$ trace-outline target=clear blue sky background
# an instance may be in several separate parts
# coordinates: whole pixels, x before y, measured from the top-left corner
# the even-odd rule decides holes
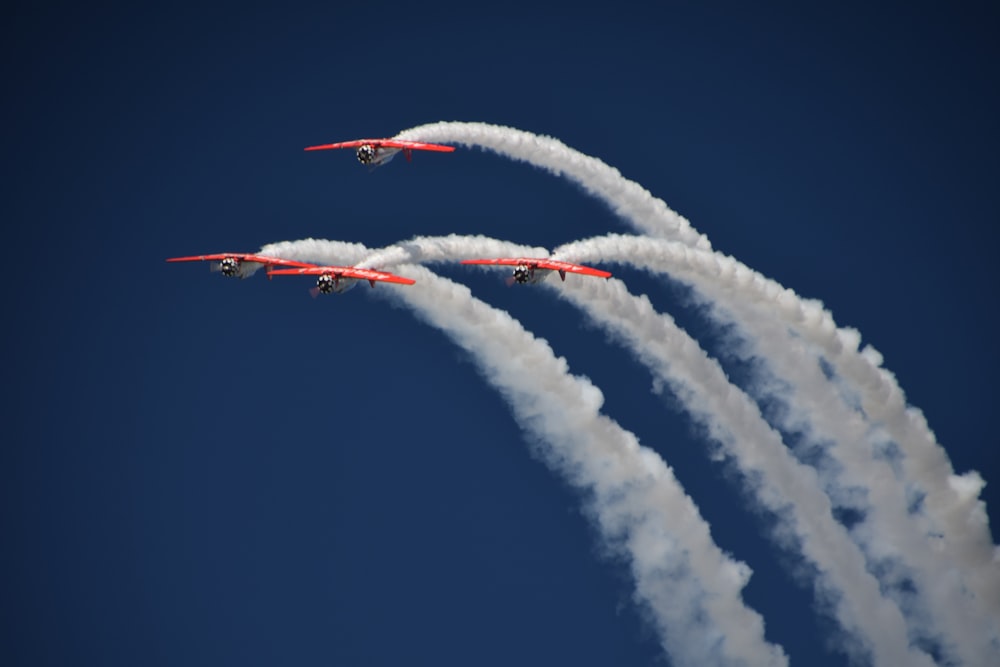
[[[3,23],[5,285],[5,434],[0,452],[0,662],[6,665],[143,665],[654,664],[662,651],[630,601],[632,585],[622,565],[603,558],[578,496],[532,456],[507,408],[448,339],[363,289],[312,301],[306,279],[226,281],[199,265],[166,265],[166,256],[252,250],[273,241],[316,236],[382,246],[419,234],[477,233],[544,247],[627,227],[602,205],[548,174],[478,151],[417,155],[368,174],[349,152],[305,154],[305,145],[375,136],[438,120],[486,121],[550,135],[615,166],[687,217],[721,250],[831,308],[840,324],[859,328],[928,419],[958,470],[978,469],[986,476],[989,510],[998,512],[996,432],[998,237],[998,26],[996,5],[974,2],[946,10],[933,3],[851,3],[805,9],[794,4],[670,3],[550,10],[536,5],[226,4],[124,3],[114,9],[30,5],[10,10]],[[441,271],[511,312],[606,392],[606,412],[667,459],[712,526],[717,542],[755,569],[745,596],[796,664],[843,664],[824,621],[722,471],[709,462],[685,415],[650,393],[649,374],[546,290],[506,289],[498,276],[444,266]],[[711,344],[712,338],[671,289],[624,271],[619,275]]]

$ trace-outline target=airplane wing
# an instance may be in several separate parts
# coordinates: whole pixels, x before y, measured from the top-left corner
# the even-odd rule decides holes
[[[557,260],[542,258],[496,258],[494,259],[479,259],[461,260],[462,264],[498,265],[517,266],[525,265],[540,269],[556,271],[563,277],[567,272],[604,278],[609,278],[612,274],[608,272],[590,267]]]
[[[369,145],[378,148],[393,148],[407,150],[423,150],[441,152],[453,152],[456,147],[443,145],[419,142],[388,139],[362,139],[350,141],[306,147],[304,150],[309,151],[337,149],[352,148],[357,148],[365,145]]]
[[[440,152],[454,152],[456,147],[430,143],[390,139],[381,141],[382,146],[393,148],[431,151]]]
[[[305,267],[310,267],[315,266],[315,264],[245,253],[218,253],[216,254],[202,255],[186,257],[168,258],[166,262],[209,261],[220,261],[225,259],[232,258],[248,262],[254,262],[270,266],[275,265],[282,266]]]
[[[366,280],[372,283],[376,281],[410,285],[415,283],[414,280],[385,272],[361,268],[333,266],[310,266],[303,268],[281,269],[270,270],[269,275],[331,275],[343,278]]]
[[[567,273],[573,273],[604,278],[610,278],[612,274],[609,272],[585,266],[557,260],[545,259],[537,262],[537,267],[539,268],[558,271],[560,274]]]

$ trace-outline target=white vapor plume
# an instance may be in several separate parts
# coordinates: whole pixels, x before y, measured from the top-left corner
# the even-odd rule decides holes
[[[711,304],[714,318],[724,321],[729,313],[746,334],[750,353],[765,359],[772,369],[795,389],[780,396],[792,410],[788,419],[801,421],[819,439],[828,438],[836,443],[826,453],[837,464],[832,470],[820,468],[823,484],[836,505],[862,510],[862,518],[852,532],[889,585],[914,578],[922,604],[907,604],[909,594],[896,591],[898,600],[909,610],[919,635],[931,636],[935,627],[952,640],[950,649],[970,665],[999,658],[997,595],[998,579],[996,552],[990,539],[985,505],[977,498],[982,481],[976,472],[956,478],[940,448],[910,446],[901,462],[906,479],[898,480],[889,461],[872,455],[881,431],[864,420],[863,415],[849,409],[820,370],[818,361],[805,346],[808,341],[830,362],[847,351],[830,316],[819,303],[799,299],[793,293],[724,255],[696,250],[675,242],[643,237],[613,235],[566,244],[554,252],[562,259],[624,263],[658,273],[666,273],[692,286]],[[959,505],[947,494],[927,494],[920,515],[910,511],[906,483],[930,489],[967,485],[971,488]],[[955,520],[961,520],[967,530],[937,533],[942,524],[947,530]],[[916,521],[929,518],[931,525],[922,527]],[[864,489],[861,499],[851,488]]]
[[[266,256],[277,257],[290,260],[328,265],[352,266],[372,253],[367,247],[362,244],[345,242],[331,242],[326,240],[310,239],[278,242],[265,245],[260,249],[259,254]]]
[[[478,257],[506,257],[513,256],[546,257],[550,254],[546,248],[524,246],[483,236],[453,235],[439,237],[420,237],[378,250],[370,251],[363,260],[358,260],[358,265],[365,268],[388,267],[403,263],[422,263]]]
[[[924,646],[944,664],[1000,665],[1000,551],[992,541],[986,508],[979,496],[985,482],[976,470],[958,476],[920,410],[909,405],[893,374],[882,367],[883,357],[853,329],[839,327],[821,302],[805,299],[726,255],[713,251],[708,239],[662,201],[603,162],[574,150],[553,138],[484,123],[435,123],[405,130],[397,138],[477,146],[538,167],[576,183],[647,237],[613,235],[563,245],[552,256],[574,262],[619,262],[672,277],[692,286],[711,317],[727,332],[740,331],[727,352],[767,366],[747,390],[764,403],[781,407],[769,415],[777,427],[797,435],[790,451],[745,393],[729,383],[719,366],[666,315],[656,313],[645,298],[631,296],[619,282],[568,280],[558,291],[631,348],[709,430],[720,454],[736,464],[748,482],[745,490],[781,519],[776,536],[786,549],[799,549],[815,567],[816,594],[827,603],[844,631],[860,641],[846,649],[857,659],[869,651],[875,665],[930,664],[931,657],[917,649]],[[547,251],[485,238],[456,236],[416,239],[369,254],[360,246],[274,244],[261,251],[293,259],[379,268],[476,256],[548,256]],[[489,348],[476,357],[481,370],[504,394],[525,430],[547,443],[546,453],[563,452],[556,438],[567,426],[556,413],[539,415],[539,408],[559,399],[546,393],[562,385],[512,389],[502,380],[517,361]],[[674,633],[691,620],[656,605],[658,597],[643,593],[643,571],[634,549],[629,551],[638,590],[654,615],[669,655],[704,665]],[[424,303],[420,287],[412,290],[387,289],[464,346],[477,337],[467,321],[473,314],[439,312],[437,305]],[[548,462],[593,494],[597,524],[620,545],[636,544],[600,512],[601,491],[593,480],[582,484],[560,460]],[[448,301],[455,284],[428,273],[438,299]],[[515,330],[503,328],[487,345],[502,347]],[[454,302],[476,311],[480,302],[467,295]],[[757,645],[784,659],[783,652],[763,642],[762,627]],[[848,528],[833,518],[832,509],[848,512]],[[628,527],[644,523],[626,512]],[[791,451],[811,461],[811,467],[798,462]],[[521,395],[531,389],[540,393],[529,400]],[[709,614],[713,623],[730,617]],[[512,326],[532,339],[513,319]]]
[[[481,123],[457,122],[440,122],[416,127],[400,132],[395,139],[455,143],[485,148],[515,160],[523,161],[569,179],[581,186],[588,192],[609,204],[614,212],[630,221],[643,232],[662,236],[675,237],[689,245],[708,250],[712,247],[707,237],[696,232],[685,218],[668,208],[665,203],[634,182],[624,178],[617,170],[598,159],[579,152],[551,137],[541,136],[513,128]]]
[[[907,513],[905,499],[883,461],[874,460],[865,449],[834,448],[851,484],[863,484],[872,500],[863,524],[871,523],[870,530],[856,529],[852,535],[865,549],[864,555],[850,542],[846,530],[834,520],[823,486],[835,500],[845,495],[828,477],[796,462],[747,396],[731,384],[716,363],[666,315],[656,315],[647,300],[630,296],[620,283],[587,280],[555,284],[559,292],[629,344],[643,362],[668,383],[693,416],[707,426],[725,456],[736,463],[745,478],[763,481],[746,489],[760,504],[783,519],[778,539],[787,550],[799,549],[815,567],[817,594],[847,634],[858,641],[843,647],[857,657],[870,651],[877,664],[930,664],[927,655],[911,652],[900,611],[880,595],[878,583],[865,568],[864,556],[877,560],[881,580],[888,579],[884,559],[887,553],[906,562],[913,570],[923,604],[916,612],[910,604],[910,620],[918,638],[938,643],[945,656],[958,655],[964,664],[976,665],[990,652],[988,620],[969,613],[946,560],[940,563]],[[664,265],[674,267],[676,276],[701,288],[720,303],[745,307],[767,302],[746,288],[726,294],[726,280],[697,281],[698,270],[677,267],[700,266],[703,271],[718,270],[722,256],[664,240],[614,235],[565,245],[555,254],[571,261],[615,261],[661,272]],[[401,263],[453,261],[474,256],[549,256],[545,248],[532,248],[480,236],[451,235],[444,237],[420,237],[367,254],[358,266],[389,268]],[[843,438],[851,427],[850,417],[836,413],[843,406],[822,375],[809,384],[800,377],[808,365],[797,359],[787,370],[807,398],[819,391],[808,418],[824,426],[824,414],[833,414],[832,437]],[[762,351],[768,358],[783,359],[798,340],[771,330],[756,333],[771,345]],[[325,257],[324,242],[311,241],[289,248],[301,260],[305,248],[314,262],[346,254],[335,242]],[[769,285],[764,279],[736,280],[734,285]],[[766,310],[758,323],[773,324],[774,315]],[[866,436],[864,425],[855,418],[853,428]],[[744,275],[739,269],[721,272],[729,277]],[[912,574],[908,569],[896,579]]]
[[[647,298],[630,295],[621,281],[578,280],[564,284],[550,284],[559,295],[581,308],[588,316],[624,342],[657,377],[665,381],[696,421],[703,423],[719,447],[721,456],[734,462],[744,478],[746,492],[762,506],[781,518],[775,537],[787,551],[798,551],[815,569],[815,587],[823,605],[828,607],[844,631],[857,642],[844,646],[856,661],[862,661],[869,652],[875,665],[931,665],[930,657],[910,648],[904,619],[896,605],[881,596],[879,582],[867,570],[863,553],[851,541],[845,528],[834,519],[829,501],[818,482],[815,470],[796,461],[782,441],[781,436],[766,423],[752,399],[730,383],[721,367],[667,315],[657,314]]]
[[[916,486],[936,534],[941,535],[944,548],[951,549],[957,563],[970,574],[971,589],[992,610],[1000,609],[1000,554],[991,539],[985,508],[978,497],[985,482],[976,471],[956,476],[945,451],[937,442],[920,409],[908,406],[903,392],[892,373],[881,367],[882,355],[870,345],[859,351],[860,334],[854,329],[837,328],[832,316],[817,301],[806,301],[735,260],[716,253],[724,272],[736,272],[752,281],[767,281],[766,289],[780,291],[780,306],[812,329],[822,340],[825,357],[841,380],[859,396],[867,421],[880,427],[903,454],[900,464],[907,481]],[[539,167],[575,182],[604,202],[639,231],[652,236],[675,240],[685,245],[705,251],[711,250],[710,242],[664,202],[601,161],[573,150],[559,141],[512,128],[482,123],[442,122],[409,128],[396,136],[401,139],[456,143],[485,148],[504,156]]]
[[[817,592],[823,604],[831,609],[842,629],[857,642],[846,647],[857,658],[870,652],[878,665],[932,664],[927,655],[910,651],[904,619],[892,603],[881,596],[878,581],[866,570],[864,556],[850,540],[845,529],[832,517],[829,500],[824,496],[814,470],[795,461],[778,435],[764,420],[755,404],[742,391],[731,385],[721,368],[668,316],[656,314],[647,300],[631,296],[619,281],[572,280],[566,283],[543,282],[584,310],[589,316],[626,341],[644,363],[669,384],[693,417],[707,426],[726,457],[735,462],[746,480],[757,480],[746,489],[762,506],[782,518],[782,532],[776,536],[788,551],[801,550],[806,559],[815,566]],[[530,253],[492,239],[451,235],[443,238],[419,237],[376,252],[362,264],[380,265],[396,262],[440,262],[481,255],[502,256],[519,255],[548,256],[543,248]]]
[[[938,444],[921,411],[909,405],[893,374],[882,367],[882,355],[869,345],[859,350],[860,335],[856,330],[837,327],[831,315],[817,301],[807,301],[747,268],[736,260],[719,254],[706,254],[720,263],[720,276],[727,279],[732,274],[773,295],[776,305],[819,339],[818,343],[838,379],[859,398],[865,419],[871,428],[880,430],[901,452],[899,466],[905,483],[912,486],[934,535],[941,536],[934,548],[947,550],[954,562],[968,578],[967,590],[984,604],[994,622],[1000,615],[1000,553],[991,539],[985,507],[978,497],[985,482],[976,471],[956,476],[944,449]],[[516,160],[526,162],[578,183],[644,234],[673,240],[700,251],[711,251],[710,242],[665,203],[596,158],[583,155],[556,140],[507,127],[478,123],[440,123],[414,127],[397,135],[401,138],[478,146]]]
[[[781,648],[765,641],[763,619],[743,603],[741,593],[751,573],[748,567],[724,554],[712,540],[708,526],[664,461],[600,411],[604,396],[587,379],[570,375],[565,360],[556,357],[547,343],[531,335],[511,316],[473,297],[467,288],[440,277],[420,266],[401,264],[394,269],[417,280],[415,287],[382,290],[378,293],[411,308],[418,316],[445,332],[474,359],[481,373],[505,397],[521,427],[538,442],[545,462],[586,494],[589,510],[608,545],[627,560],[636,583],[636,601],[650,613],[664,649],[676,665],[787,665],[787,658]],[[474,253],[502,250],[516,254],[533,254],[532,249],[478,237],[462,243],[459,236],[442,239],[421,239],[376,253],[364,263],[385,266],[390,256],[401,262],[406,255],[437,256],[460,249]],[[306,249],[284,246],[296,258],[323,263],[332,262],[351,251],[332,241],[324,246],[311,241]]]
[[[588,380],[569,374],[565,360],[556,357],[547,343],[531,335],[513,318],[473,297],[467,288],[440,277],[421,267],[406,264],[398,268],[416,279],[423,289],[392,290],[391,297],[414,309],[420,317],[446,332],[455,342],[472,355],[484,376],[503,394],[523,428],[544,443],[542,454],[548,464],[589,495],[590,509],[603,535],[627,557],[636,583],[638,599],[653,615],[664,649],[677,665],[787,665],[782,649],[765,641],[762,618],[744,605],[740,594],[750,575],[747,566],[728,557],[712,541],[709,528],[664,461],[610,419],[600,414],[603,396]]]

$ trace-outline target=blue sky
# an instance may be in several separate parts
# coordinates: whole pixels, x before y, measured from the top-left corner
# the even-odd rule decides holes
[[[605,556],[574,492],[536,458],[507,406],[451,341],[365,288],[313,301],[307,279],[226,281],[199,265],[167,265],[166,256],[252,250],[274,241],[317,237],[382,246],[417,235],[471,233],[547,247],[628,227],[600,203],[553,176],[481,151],[418,155],[369,173],[348,153],[302,153],[304,145],[391,134],[437,120],[484,121],[551,135],[610,164],[682,213],[722,251],[826,306],[883,353],[912,404],[922,409],[956,469],[997,478],[992,384],[1000,370],[996,341],[998,92],[995,9],[848,5],[819,9],[668,3],[657,9],[547,11],[536,7],[472,10],[464,6],[125,6],[104,10],[20,8],[3,29],[6,104],[4,217],[8,225],[8,433],[0,459],[4,540],[0,586],[0,655],[4,664],[470,664],[654,664],[663,657],[656,636],[633,605],[627,569]],[[726,471],[708,460],[705,442],[673,401],[652,395],[650,374],[548,290],[507,289],[499,277],[457,267],[436,267],[487,301],[511,312],[605,393],[605,412],[666,459],[711,526],[716,542],[755,570],[744,596],[796,664],[843,664],[830,621],[818,615],[788,556],[775,552]],[[645,293],[712,349],[717,340],[676,288],[621,270],[632,292]],[[999,503],[995,482],[982,493],[990,511]]]

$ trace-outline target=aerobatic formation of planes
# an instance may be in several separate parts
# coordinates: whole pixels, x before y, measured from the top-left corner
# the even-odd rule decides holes
[[[368,281],[373,288],[377,281],[411,286],[415,280],[386,272],[367,268],[340,266],[326,266],[269,256],[246,253],[218,253],[214,254],[171,258],[166,262],[210,261],[212,270],[229,277],[248,278],[261,268],[265,268],[269,279],[275,275],[303,275],[316,276],[316,286],[310,290],[313,295],[345,292],[359,281]],[[538,283],[553,272],[557,272],[563,281],[567,273],[609,278],[611,273],[597,269],[554,259],[517,257],[513,258],[475,259],[461,260],[462,264],[514,266],[513,272],[507,283],[532,284]],[[352,141],[306,147],[306,151],[348,148],[356,148],[357,159],[363,164],[373,168],[386,163],[401,151],[409,162],[413,149],[440,152],[454,152],[454,146],[390,139],[363,139]]]

